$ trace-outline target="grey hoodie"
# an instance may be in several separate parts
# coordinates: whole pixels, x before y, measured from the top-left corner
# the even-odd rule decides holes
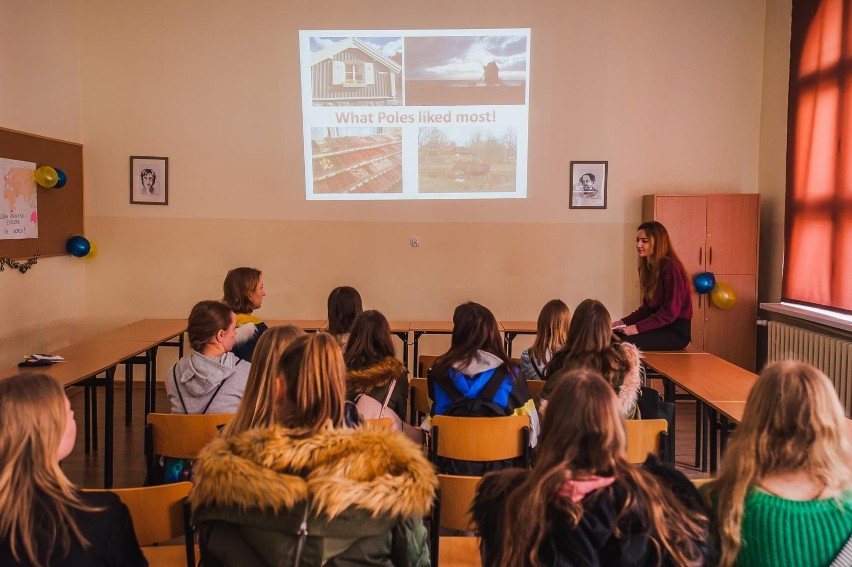
[[[196,351],[182,358],[174,365],[165,381],[166,390],[170,401],[172,413],[184,413],[195,414],[232,413],[236,411],[245,389],[250,363],[237,357],[233,353],[229,352],[217,357],[204,356]],[[212,397],[212,402],[205,413],[204,410]],[[181,402],[181,395],[186,408]],[[221,388],[216,391],[221,383]]]

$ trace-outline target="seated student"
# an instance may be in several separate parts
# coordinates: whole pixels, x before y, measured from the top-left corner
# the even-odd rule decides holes
[[[261,308],[265,293],[262,272],[254,268],[246,267],[240,267],[230,270],[227,274],[223,284],[224,297],[223,302],[231,307],[236,315],[237,335],[233,351],[236,356],[251,363],[256,343],[262,333],[268,329],[266,323],[253,315],[254,311]]]
[[[427,387],[432,401],[431,415],[449,415],[465,417],[495,417],[515,414],[531,416],[531,445],[535,446],[538,430],[538,417],[525,380],[519,377],[504,349],[495,316],[485,307],[472,301],[457,306],[453,318],[453,329],[450,349],[435,361],[427,376]],[[514,461],[477,463],[444,459],[438,464],[442,472],[472,476],[478,476],[489,470],[496,470],[514,465]]]
[[[562,411],[548,411],[543,418],[541,438],[532,470],[514,469],[487,475],[480,484],[471,512],[480,532],[483,565],[543,566],[559,565],[606,566],[712,566],[714,557],[709,521],[700,496],[690,481],[679,472],[661,465],[652,457],[642,466],[631,465],[626,458],[626,436],[623,418],[611,386],[593,369],[568,371],[554,391],[550,401]]]
[[[406,414],[408,398],[408,388],[407,369],[395,356],[389,322],[379,311],[369,310],[358,315],[353,324],[351,333],[345,350],[344,357],[348,373],[347,380],[347,399],[355,402],[363,418],[368,419],[387,417],[394,420],[394,430],[402,430],[402,421]],[[363,396],[368,396],[371,400],[359,399]]]
[[[298,337],[305,335],[303,329],[290,325],[277,327],[272,327],[259,338],[255,350],[255,358],[250,368],[244,393],[235,415],[221,433],[226,436],[238,434],[248,429],[259,427],[267,427],[275,424],[274,405],[274,385],[278,374],[277,366],[286,347]]]
[[[320,333],[297,338],[282,354],[275,389],[278,426],[250,429],[238,435],[214,440],[201,454],[196,463],[196,482],[190,498],[201,539],[204,566],[319,565],[406,565],[424,567],[430,565],[426,534],[421,517],[430,508],[437,482],[433,470],[419,448],[394,432],[344,427],[345,368],[340,348],[330,334]]]
[[[563,375],[560,371],[587,367],[596,370],[610,383],[618,395],[619,406],[625,416],[629,419],[639,418],[637,401],[641,387],[641,367],[639,351],[633,344],[622,342],[612,334],[610,316],[603,304],[596,300],[586,299],[577,306],[569,330],[565,345],[556,353],[546,369],[547,381],[540,396],[545,403]]]
[[[520,364],[521,376],[526,380],[545,380],[544,368],[551,359],[553,353],[560,349],[566,340],[571,319],[571,311],[564,302],[558,299],[553,299],[546,303],[538,316],[536,337],[532,347],[523,351],[520,358]]]
[[[329,295],[327,300],[328,320],[328,332],[337,340],[342,349],[346,346],[354,320],[363,310],[361,296],[355,288],[347,286],[334,288]]]
[[[245,389],[250,363],[231,353],[236,334],[236,319],[232,309],[222,302],[206,300],[195,305],[188,318],[187,331],[192,351],[177,362],[165,380],[165,388],[170,400],[172,413],[198,414],[235,412]]]
[[[82,492],[70,482],[58,463],[72,452],[76,435],[76,425],[70,403],[58,382],[49,376],[38,374],[21,374],[0,381],[0,566],[79,567],[110,565],[135,567],[148,565],[138,545],[129,511],[115,494],[107,492]]]
[[[845,415],[831,382],[824,374],[805,364],[789,361],[772,364],[764,369],[749,394],[742,419],[729,445],[718,477],[704,488],[715,511],[723,566],[815,567],[850,563],[832,561],[852,536],[852,474],[848,465],[852,453]]]

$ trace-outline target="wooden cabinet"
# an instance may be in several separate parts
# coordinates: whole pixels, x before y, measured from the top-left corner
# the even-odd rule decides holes
[[[722,310],[713,305],[709,295],[693,294],[694,314],[692,324],[692,344],[701,350],[712,353],[749,370],[755,370],[756,357],[757,280],[758,264],[759,194],[730,194],[684,195],[654,194],[643,196],[642,220],[659,220],[668,230],[674,248],[690,276],[706,271],[714,273],[716,279],[729,285],[736,291],[737,301],[732,309]]]

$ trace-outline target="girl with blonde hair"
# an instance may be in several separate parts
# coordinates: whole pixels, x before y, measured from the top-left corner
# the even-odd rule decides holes
[[[271,426],[275,423],[274,406],[274,398],[275,382],[278,375],[277,366],[286,347],[299,337],[305,335],[304,330],[291,325],[269,328],[259,339],[256,344],[254,360],[250,368],[245,391],[235,415],[223,431],[223,435],[235,435],[250,428]]]
[[[23,374],[0,380],[0,566],[92,566],[99,565],[146,566],[147,562],[139,548],[129,511],[116,495],[108,492],[82,492],[69,481],[58,463],[72,452],[76,435],[76,425],[70,404],[61,387],[52,377],[39,374]]]
[[[325,333],[301,336],[287,347],[279,362],[275,390],[277,425],[247,430],[239,434],[213,441],[196,460],[196,483],[190,498],[201,537],[203,564],[257,566],[279,564],[299,566],[316,565],[359,565],[427,567],[430,563],[422,517],[431,506],[437,479],[419,447],[394,432],[345,427],[346,368],[337,340]]]
[[[472,511],[481,536],[482,564],[515,567],[541,567],[546,565],[667,566],[698,566],[713,563],[709,521],[698,494],[691,482],[680,473],[659,464],[652,457],[641,467],[627,462],[625,425],[613,389],[595,370],[581,369],[565,373],[550,400],[562,410],[546,412],[534,467],[530,470],[515,469],[489,474],[480,483]]]
[[[704,489],[715,509],[723,565],[788,567],[828,566],[852,534],[852,474],[848,465],[852,454],[845,415],[831,382],[819,370],[802,363],[787,361],[770,365],[763,370],[748,396],[742,420],[730,442],[719,476]]]
[[[546,303],[538,316],[536,337],[532,346],[521,353],[520,362],[521,376],[526,380],[545,380],[544,368],[551,359],[553,353],[560,349],[566,341],[571,320],[571,312],[567,305],[559,299],[553,299]]]

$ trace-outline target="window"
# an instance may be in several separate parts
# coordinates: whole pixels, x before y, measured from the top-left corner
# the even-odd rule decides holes
[[[333,79],[333,84],[347,86],[363,86],[375,84],[375,75],[374,64],[370,63],[355,61],[332,61]]]
[[[799,302],[852,311],[852,0],[795,0],[793,9],[788,130],[788,164],[786,212],[785,259],[782,294],[785,301]]]

